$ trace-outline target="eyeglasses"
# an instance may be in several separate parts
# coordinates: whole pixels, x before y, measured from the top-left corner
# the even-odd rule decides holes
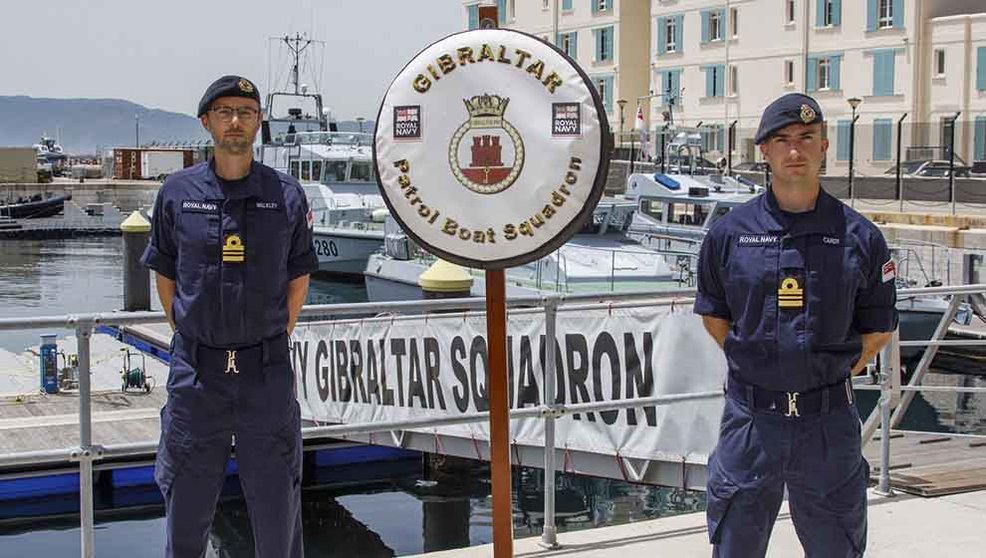
[[[217,115],[220,120],[227,123],[233,120],[234,115],[242,122],[253,122],[258,117],[259,113],[257,109],[250,107],[243,107],[235,108],[224,106],[210,108],[211,112]]]

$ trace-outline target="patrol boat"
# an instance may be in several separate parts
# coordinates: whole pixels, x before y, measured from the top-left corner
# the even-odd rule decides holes
[[[383,220],[386,214],[385,204],[380,196],[372,160],[372,134],[338,131],[329,109],[325,107],[321,93],[311,91],[299,81],[299,70],[305,51],[317,41],[297,35],[279,39],[292,55],[291,81],[289,90],[272,90],[267,96],[261,126],[261,144],[255,148],[255,158],[260,162],[297,178],[304,188],[311,211],[309,217],[321,272],[342,275],[360,275],[365,267],[368,256],[383,246]]]
[[[637,208],[633,201],[621,198],[603,198],[576,235],[556,251],[534,262],[506,270],[507,294],[513,296],[552,292],[570,293],[579,292],[651,291],[658,289],[675,289],[692,284],[695,252],[652,249],[627,235]],[[364,274],[369,301],[405,300],[420,299],[423,295],[417,279],[435,262],[435,258],[416,245],[400,228],[390,216],[385,227],[385,246],[383,252],[370,256]],[[485,295],[485,281],[481,270],[469,270],[473,277],[472,296]]]

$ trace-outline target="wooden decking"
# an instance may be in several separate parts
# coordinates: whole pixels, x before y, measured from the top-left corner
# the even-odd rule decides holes
[[[939,496],[986,489],[986,441],[982,438],[950,434],[923,433],[906,431],[891,431],[890,441],[891,447],[890,471],[891,485],[894,489],[925,497]],[[880,435],[878,434],[864,452],[871,465],[871,477],[877,481],[880,474]]]

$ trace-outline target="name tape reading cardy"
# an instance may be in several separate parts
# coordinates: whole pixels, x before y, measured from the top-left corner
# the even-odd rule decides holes
[[[510,30],[480,30],[452,35],[423,50],[394,80],[381,106],[375,138],[374,155],[382,192],[393,216],[413,238],[431,252],[456,263],[483,268],[517,266],[543,256],[566,241],[599,200],[608,163],[608,125],[601,101],[588,77],[566,56],[538,38]]]

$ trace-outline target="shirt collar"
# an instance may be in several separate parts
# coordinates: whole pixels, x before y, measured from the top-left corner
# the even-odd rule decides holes
[[[794,214],[781,210],[771,187],[761,197],[761,209],[760,214],[761,224],[767,232],[783,232],[796,236],[812,234],[837,234],[840,230],[845,232],[845,218],[841,208],[841,202],[830,195],[824,189],[820,189],[814,208],[806,213]]]
[[[225,181],[218,177],[215,172],[215,164],[214,159],[210,159],[208,167],[207,176],[209,180],[222,194],[225,199],[245,199],[253,197],[260,197],[262,192],[261,181],[261,176],[259,165],[256,161],[252,161],[249,174],[243,179],[235,181]]]

